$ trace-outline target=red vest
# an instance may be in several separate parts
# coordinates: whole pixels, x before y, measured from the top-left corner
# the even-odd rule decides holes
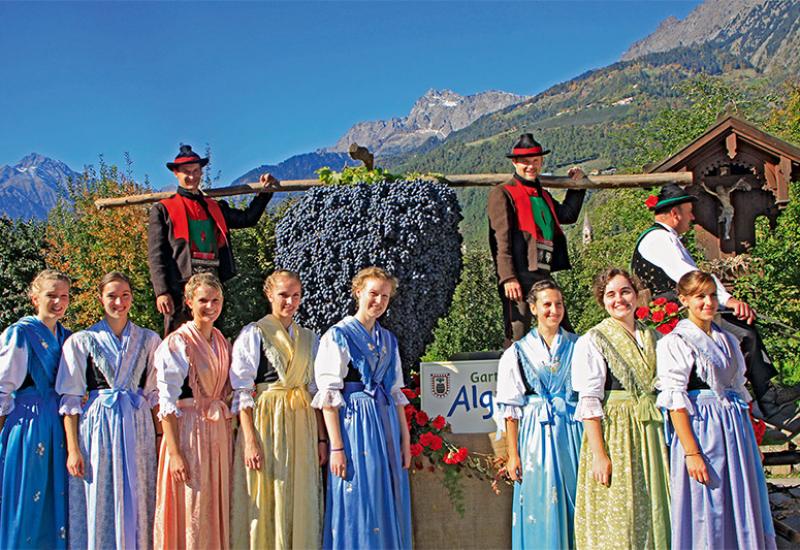
[[[185,198],[178,194],[176,194],[168,199],[164,199],[160,202],[166,207],[169,217],[172,222],[173,236],[176,240],[181,239],[189,241],[189,230],[187,204],[190,200]],[[217,228],[217,241],[218,247],[227,246],[227,225],[219,205],[215,200],[206,197],[202,197],[205,202]]]

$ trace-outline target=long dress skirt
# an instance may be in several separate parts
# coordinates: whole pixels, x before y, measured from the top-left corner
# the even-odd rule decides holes
[[[537,395],[528,396],[519,425],[518,445],[522,472],[522,482],[514,485],[514,496],[512,508],[512,549],[534,548],[573,548],[573,529],[578,463],[583,428],[580,422],[573,420],[575,408],[567,404],[561,395],[552,396],[551,402]]]
[[[408,473],[402,466],[399,419],[392,399],[379,385],[374,397],[364,392],[364,384],[346,381],[343,392],[345,405],[339,409],[340,423],[347,462],[346,478],[342,479],[329,473],[323,549],[411,549],[412,543],[410,497]]]
[[[189,473],[189,481],[185,483],[172,479],[170,472],[170,458],[166,442],[162,440],[157,478],[157,497],[154,527],[154,549],[220,549],[229,547],[230,493],[232,461],[232,431],[230,413],[224,404],[204,415],[196,409],[194,399],[184,399],[177,402],[182,414],[178,419],[179,442]]]
[[[90,392],[90,401],[80,419],[79,439],[85,464],[85,478],[69,477],[69,547],[76,549],[133,548],[148,549],[152,541],[152,521],[155,505],[156,454],[153,420],[150,407],[138,391],[98,390]]]
[[[593,480],[592,471],[593,456],[584,431],[578,476],[575,533],[576,549],[634,548],[638,550],[670,548],[670,502],[667,455],[663,430],[663,417],[655,405],[655,397],[647,394],[638,401],[626,390],[607,391],[604,405],[603,434],[607,452],[612,464],[611,482],[609,488]]]
[[[258,384],[253,416],[263,455],[261,470],[250,470],[243,464],[244,436],[240,429],[234,453],[234,472],[231,527],[233,548],[254,550],[263,548],[286,549],[313,549],[321,546],[323,504],[317,445],[317,424],[314,410],[310,406],[310,396],[304,388],[286,388],[278,384]]]
[[[710,481],[706,486],[690,478],[686,469],[684,450],[677,437],[673,437],[670,446],[672,501],[672,547],[676,549],[713,548],[741,548],[764,549],[775,548],[775,533],[770,511],[767,488],[758,448],[746,404],[733,394],[728,394],[728,403],[724,403],[710,390],[695,390],[688,393],[695,409],[695,415],[691,417],[692,428],[707,465]]]
[[[0,548],[39,548],[64,549],[67,543],[67,492],[66,451],[63,426],[58,412],[59,398],[52,389],[41,392],[32,386],[16,392],[15,407],[6,418],[0,441],[0,482],[2,486],[2,502],[15,504],[1,506],[2,514],[0,518]]]

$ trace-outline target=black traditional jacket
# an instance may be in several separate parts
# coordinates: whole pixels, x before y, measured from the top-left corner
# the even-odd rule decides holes
[[[187,239],[175,238],[173,228],[173,222],[164,203],[159,201],[150,211],[148,231],[148,261],[151,280],[156,296],[168,293],[176,297],[182,296],[185,283],[192,276],[192,262],[190,244]],[[254,197],[247,208],[243,209],[232,208],[226,201],[216,201],[225,220],[228,232],[225,236],[225,245],[219,247],[218,252],[219,265],[217,274],[222,282],[228,280],[236,274],[236,269],[233,252],[230,246],[229,229],[252,227],[257,224],[272,196],[272,193],[261,193]],[[191,200],[201,200],[202,195],[195,195],[179,187],[178,194]]]

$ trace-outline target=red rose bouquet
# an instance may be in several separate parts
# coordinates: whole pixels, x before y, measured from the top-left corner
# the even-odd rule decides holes
[[[651,301],[648,306],[643,306],[636,309],[635,314],[636,318],[648,326],[665,335],[671,332],[680,320],[681,307],[678,303],[670,301],[663,297],[659,297]]]

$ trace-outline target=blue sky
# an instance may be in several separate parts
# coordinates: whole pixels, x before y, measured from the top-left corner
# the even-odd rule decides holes
[[[333,144],[355,122],[406,115],[415,100],[429,88],[448,88],[464,95],[494,89],[531,95],[586,71],[615,62],[631,43],[651,33],[666,16],[685,17],[700,1],[626,1],[610,2],[386,2],[22,3],[0,2],[0,164],[11,164],[33,151],[61,160],[76,170],[96,161],[101,153],[109,163],[121,164],[124,151],[131,154],[137,179],[149,175],[156,188],[171,182],[163,163],[176,155],[178,142],[190,143],[201,153],[207,143],[213,150],[214,171],[221,170],[224,183],[263,163],[276,163],[290,156]]]

